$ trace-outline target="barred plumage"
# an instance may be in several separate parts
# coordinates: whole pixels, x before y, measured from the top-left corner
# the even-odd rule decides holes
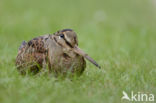
[[[67,72],[71,72],[72,74],[76,74],[75,73],[79,75],[83,72],[86,66],[86,62],[85,62],[84,58],[88,59],[90,61],[98,67],[100,68],[100,67],[97,63],[81,50],[78,47],[78,42],[76,33],[71,29],[64,29],[52,34],[46,35],[35,38],[27,42],[23,41],[19,49],[18,54],[16,58],[16,65],[21,74],[26,74],[26,71],[30,71],[30,72],[35,74],[39,72],[42,69],[47,69],[46,67],[48,66],[48,71],[51,72],[52,72],[57,75],[60,74],[67,74]]]

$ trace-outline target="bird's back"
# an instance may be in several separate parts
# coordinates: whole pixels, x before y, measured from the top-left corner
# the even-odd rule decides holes
[[[26,74],[26,72],[27,70],[34,74],[38,73],[41,69],[46,68],[48,64],[49,73],[50,72],[52,72],[56,74],[56,75],[61,74],[66,74],[69,72],[73,73],[77,73],[79,76],[83,72],[86,66],[86,63],[83,57],[66,48],[63,48],[59,45],[56,42],[53,38],[53,35],[45,35],[33,39],[28,42],[25,42],[21,44],[16,60],[16,65],[21,74]]]
[[[39,72],[40,68],[42,68],[44,63],[46,63],[47,49],[46,45],[45,44],[46,40],[48,39],[48,35],[44,35],[46,36],[41,36],[33,39],[28,42],[23,42],[20,47],[18,53],[17,57],[16,58],[16,63],[17,69],[21,72],[19,73],[25,74],[27,69],[29,68],[30,71],[34,73],[35,73]]]

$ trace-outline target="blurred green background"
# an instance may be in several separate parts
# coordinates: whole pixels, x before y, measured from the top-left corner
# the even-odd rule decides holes
[[[132,91],[146,93],[152,93],[156,95],[156,18],[156,0],[55,0],[46,0],[42,1],[36,0],[0,0],[0,103],[32,103],[36,102],[45,103],[86,103],[130,103],[125,100],[121,100],[123,90],[129,93]],[[73,80],[66,79],[64,80],[58,80],[55,78],[50,78],[46,76],[34,77],[29,76],[23,77],[19,75],[15,67],[15,60],[18,50],[18,48],[23,40],[27,41],[37,36],[49,33],[53,33],[63,28],[73,28],[78,35],[79,42],[79,46],[92,57],[103,67],[99,70],[88,62],[86,70],[81,77]]]

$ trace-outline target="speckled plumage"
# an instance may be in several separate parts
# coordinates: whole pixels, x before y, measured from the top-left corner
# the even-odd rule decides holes
[[[35,38],[27,42],[24,41],[21,45],[19,49],[18,54],[16,58],[16,65],[21,74],[26,74],[26,72],[27,70],[35,74],[39,72],[43,69],[47,69],[48,66],[48,71],[51,72],[55,73],[56,75],[61,74],[67,74],[68,71],[72,73],[72,74],[76,74],[75,73],[79,75],[83,72],[86,66],[86,61],[85,63],[84,57],[90,59],[90,57],[78,48],[78,42],[76,33],[73,30],[69,29],[63,29],[65,30],[61,30],[53,34],[46,35]],[[93,63],[94,64],[97,66],[98,66],[94,60]]]

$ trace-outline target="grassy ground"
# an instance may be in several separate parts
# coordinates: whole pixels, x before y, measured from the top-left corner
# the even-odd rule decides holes
[[[41,1],[35,0],[0,0],[0,103],[130,103],[125,100],[121,100],[123,90],[129,93],[132,91],[146,93],[152,93],[156,95],[156,23],[156,2],[153,0],[108,0],[76,0],[56,0],[58,1],[50,0]],[[18,48],[23,40],[29,40],[34,37],[48,33],[53,33],[64,28],[73,28],[78,34],[79,42],[79,46],[98,62],[102,67],[101,71],[88,62],[87,67],[82,76],[71,81],[69,79],[61,80],[55,78],[51,78],[47,76],[42,76],[38,77],[34,76],[29,76],[23,77],[19,75],[15,67],[15,60]]]

